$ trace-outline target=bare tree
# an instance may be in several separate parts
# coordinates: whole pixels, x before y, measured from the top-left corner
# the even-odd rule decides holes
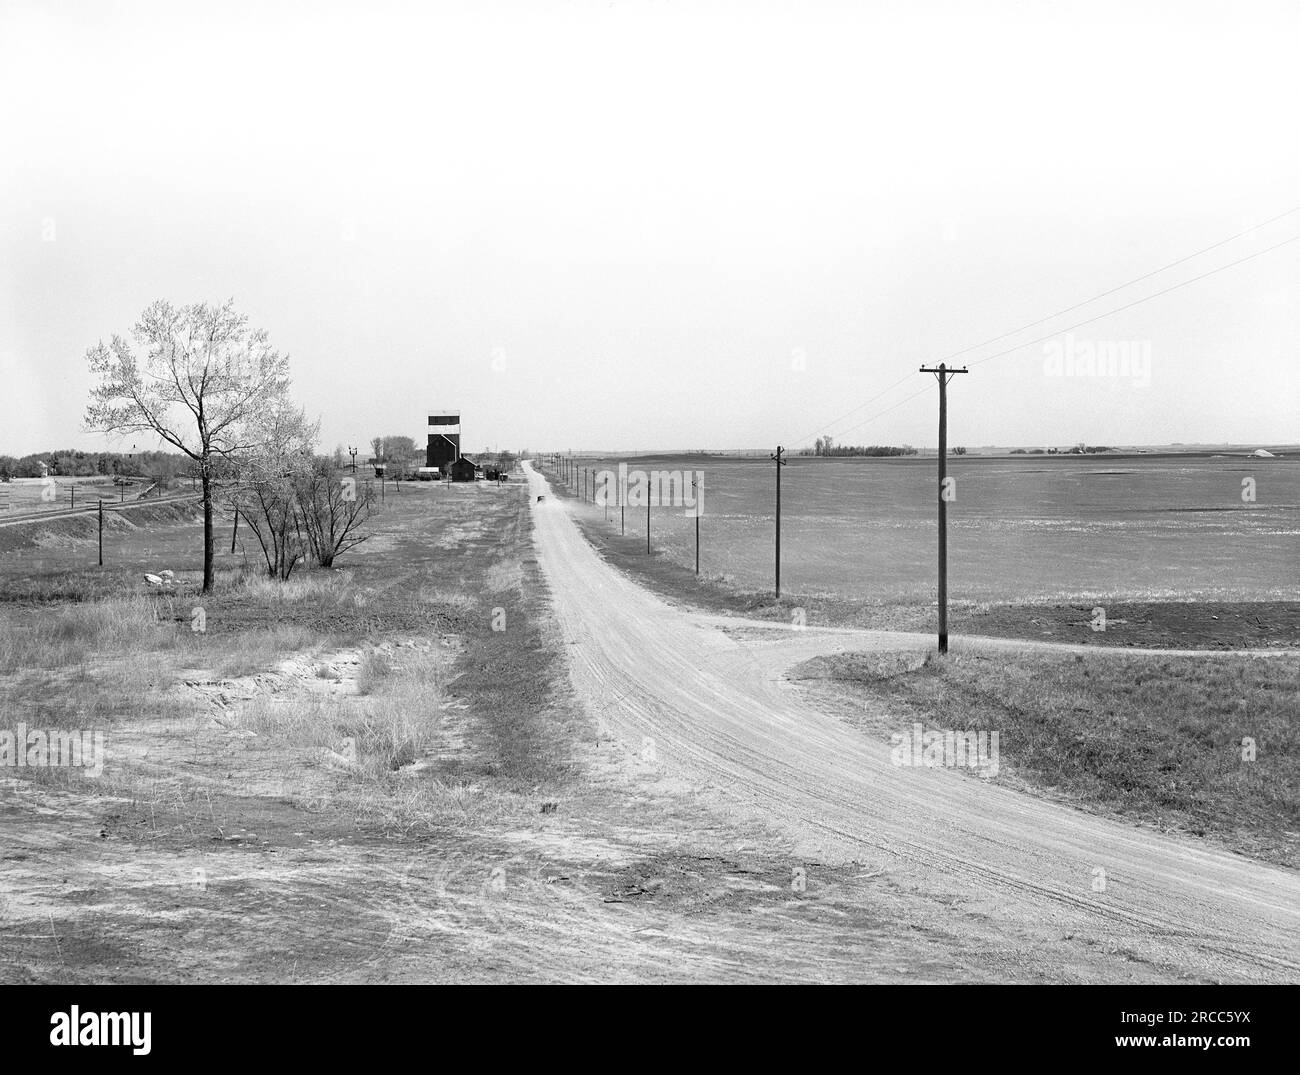
[[[177,307],[161,299],[146,308],[131,332],[135,347],[116,334],[107,347],[102,341],[86,353],[90,369],[100,380],[92,390],[86,418],[90,429],[119,433],[152,432],[196,461],[202,486],[204,517],[204,558],[203,593],[211,592],[214,580],[213,492],[215,463],[222,458],[230,458],[253,446],[248,427],[258,411],[283,399],[288,387],[288,358],[271,348],[265,330],[249,330],[246,316],[234,312],[233,299],[220,306],[201,304]]]
[[[359,531],[373,513],[373,495],[368,484],[359,488],[352,477],[339,477],[334,474],[327,459],[319,458],[313,465],[298,473],[294,482],[297,526],[316,562],[322,567],[330,567],[337,556],[363,542],[368,536]]]

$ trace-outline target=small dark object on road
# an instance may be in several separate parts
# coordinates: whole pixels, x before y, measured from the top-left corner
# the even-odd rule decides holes
[[[545,499],[544,495],[538,495],[536,499],[539,503]]]

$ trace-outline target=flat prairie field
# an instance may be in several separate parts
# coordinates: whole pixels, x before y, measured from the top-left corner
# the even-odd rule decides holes
[[[1300,459],[1187,456],[1134,457],[1080,456],[963,457],[948,460],[954,495],[948,506],[949,595],[952,600],[997,603],[1052,601],[1083,597],[1129,600],[1279,601],[1300,597]],[[782,593],[895,603],[932,603],[936,597],[937,517],[937,459],[928,457],[830,459],[792,456],[782,472]],[[705,490],[700,528],[701,572],[741,591],[772,591],[776,466],[766,458],[664,455],[611,459],[576,458],[576,467],[701,471]],[[696,521],[681,507],[652,507],[651,538],[655,550],[684,567],[694,567]],[[645,535],[645,508],[626,509],[627,535]],[[611,525],[618,526],[618,508],[612,508]]]

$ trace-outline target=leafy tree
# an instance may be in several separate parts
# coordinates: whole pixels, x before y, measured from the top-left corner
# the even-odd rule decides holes
[[[417,454],[415,442],[412,437],[399,435],[383,437],[381,443],[383,458],[387,466],[387,476],[397,478],[401,478],[407,475]]]
[[[287,580],[307,552],[299,524],[296,500],[297,484],[313,464],[312,449],[318,430],[318,423],[309,423],[303,411],[284,404],[265,410],[256,427],[258,447],[247,454],[238,485],[232,497],[235,508],[258,540],[270,577]]]
[[[204,556],[203,593],[211,592],[214,581],[214,464],[220,459],[234,457],[254,446],[247,429],[259,412],[286,396],[288,385],[288,358],[273,349],[264,330],[249,330],[246,316],[237,313],[231,300],[217,307],[202,303],[179,307],[160,299],[146,308],[130,332],[134,346],[116,333],[107,346],[102,341],[87,351],[88,365],[99,382],[92,390],[86,417],[89,428],[113,433],[146,432],[155,434],[198,463],[204,513]]]

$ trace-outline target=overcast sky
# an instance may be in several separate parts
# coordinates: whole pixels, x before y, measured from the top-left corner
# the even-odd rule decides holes
[[[823,433],[851,443],[935,444],[935,389],[915,368],[1084,299],[1300,205],[1300,5],[1255,3],[715,3],[646,2],[188,4],[164,2],[0,4],[0,453],[106,444],[82,426],[89,385],[85,349],[131,326],[149,301],[234,300],[291,357],[296,397],[322,421],[323,448],[403,432],[423,443],[428,410],[462,409],[466,447],[653,449],[798,444]],[[1073,346],[1125,343],[1150,359],[1150,377],[1048,376],[1042,342],[978,365],[952,387],[951,443],[976,445],[1300,440],[1300,241],[1074,331]],[[962,355],[969,363],[1299,235],[1299,212],[1148,281],[1008,341]],[[906,381],[844,420],[833,421],[906,376]]]

